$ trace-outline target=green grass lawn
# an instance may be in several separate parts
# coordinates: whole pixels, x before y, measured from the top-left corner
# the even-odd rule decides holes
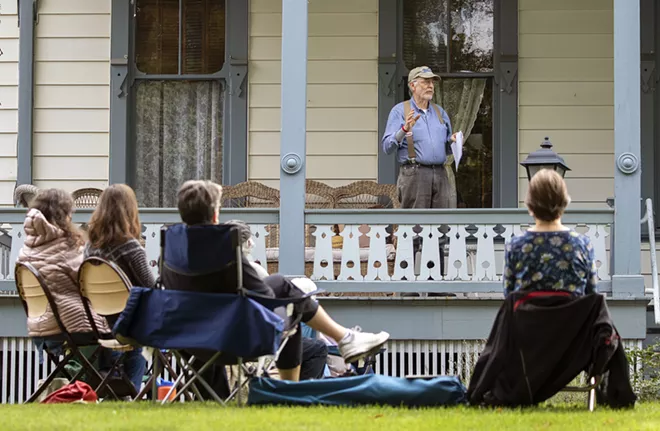
[[[482,430],[486,429],[521,430],[545,430],[552,429],[571,430],[660,430],[660,403],[644,403],[629,411],[615,411],[600,407],[593,413],[589,413],[583,405],[576,406],[564,405],[521,410],[481,409],[463,407],[431,409],[414,409],[373,407],[365,408],[331,408],[327,407],[299,408],[269,407],[222,408],[212,404],[181,404],[162,407],[149,404],[104,403],[96,405],[34,405],[0,406],[0,429],[5,430],[142,430],[160,430],[164,431],[185,430],[217,430],[221,429],[242,430],[331,430],[338,431],[361,430],[395,431],[412,430]]]

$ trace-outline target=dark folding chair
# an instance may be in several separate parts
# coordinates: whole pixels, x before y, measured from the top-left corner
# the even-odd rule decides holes
[[[100,382],[103,380],[101,376],[91,363],[99,356],[101,346],[97,344],[97,339],[93,333],[73,333],[68,332],[61,320],[58,308],[45,282],[39,273],[31,264],[27,263],[17,263],[15,269],[15,280],[18,292],[27,316],[31,318],[37,318],[43,315],[50,307],[61,333],[56,335],[42,337],[45,342],[44,349],[49,359],[55,363],[56,367],[28,399],[25,403],[31,403],[38,399],[43,392],[59,374],[63,374],[72,382],[86,375],[90,381]],[[74,360],[81,364],[81,368],[74,376],[68,373],[65,367]],[[54,342],[62,345],[64,354],[61,360],[59,354],[51,350],[48,346],[48,342]],[[89,359],[80,351],[80,347],[95,346],[96,348]],[[108,388],[110,394],[116,398],[116,395],[112,389]]]
[[[235,397],[241,405],[241,388],[253,377],[261,375],[279,355],[290,336],[294,334],[302,317],[294,305],[322,291],[318,290],[299,298],[274,299],[245,289],[243,285],[242,254],[238,230],[232,225],[188,226],[177,224],[161,231],[161,271],[171,271],[187,282],[186,286],[165,286],[170,290],[132,288],[126,308],[116,323],[114,330],[119,339],[127,338],[142,345],[169,350],[185,365],[163,402],[168,402],[171,393],[178,387],[181,393],[196,382],[200,383],[218,403],[224,404]],[[236,386],[224,401],[200,375],[213,364],[238,365],[238,380]],[[221,273],[231,275],[235,282],[230,285],[217,285],[217,293],[194,291],[198,277],[209,278]],[[190,352],[206,352],[211,356],[197,369],[192,367],[199,356],[192,354],[187,362],[181,354],[184,350]],[[245,367],[247,361],[257,362],[257,366]],[[268,360],[258,360],[268,355]],[[155,398],[156,388],[154,383],[153,389]]]
[[[582,385],[569,385],[560,390],[560,392],[587,393],[587,407],[590,412],[594,411],[596,404],[598,387],[602,380],[602,376],[597,370],[595,364],[591,364],[589,368],[586,372],[586,383]],[[540,291],[531,293],[520,298],[514,305],[514,313],[523,302],[533,300],[534,298],[553,297],[571,297],[571,293],[564,291]]]
[[[84,301],[88,318],[94,330],[98,335],[100,344],[108,349],[126,352],[136,346],[121,342],[109,335],[99,334],[88,305],[98,314],[105,317],[112,326],[117,317],[124,309],[132,286],[130,281],[121,268],[112,262],[96,257],[89,257],[82,264],[79,273],[79,283],[81,290],[81,295],[88,301]],[[149,378],[144,388],[132,394],[132,401],[142,399],[150,388],[152,383],[158,376],[152,373]],[[176,378],[177,374],[167,359],[167,353],[156,349],[153,353],[166,366],[172,377]],[[121,369],[122,355],[113,365],[111,371],[118,371],[122,380],[127,384],[131,382]],[[100,388],[104,388],[112,373],[108,373]]]

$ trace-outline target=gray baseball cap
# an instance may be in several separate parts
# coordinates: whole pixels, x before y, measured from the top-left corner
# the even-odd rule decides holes
[[[439,76],[433,73],[433,71],[427,66],[422,66],[414,68],[410,72],[408,78],[408,83],[418,78],[425,78],[437,80],[441,80]]]

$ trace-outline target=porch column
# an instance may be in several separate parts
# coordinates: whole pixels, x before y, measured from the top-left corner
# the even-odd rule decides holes
[[[19,52],[18,107],[17,162],[17,184],[31,184],[33,180],[33,119],[34,111],[33,107],[34,71],[34,54],[36,7],[31,1],[24,1],[19,3],[18,15],[19,31]]]
[[[280,229],[279,272],[286,275],[304,275],[304,230],[306,147],[306,95],[307,73],[308,0],[282,0],[281,111],[281,133],[280,210]]]
[[[644,295],[644,281],[641,275],[641,230],[640,226],[641,212],[641,168],[640,155],[641,151],[640,64],[640,7],[639,0],[614,0],[614,119],[615,171],[614,175],[615,197],[614,237],[613,246],[614,259],[612,285],[614,297],[639,297]]]

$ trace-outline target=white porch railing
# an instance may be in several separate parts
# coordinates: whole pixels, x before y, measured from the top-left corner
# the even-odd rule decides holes
[[[524,231],[532,220],[524,209],[470,210],[310,210],[306,211],[306,235],[304,272],[330,293],[360,292],[433,292],[502,294],[503,245],[505,240]],[[289,252],[303,244],[292,244],[278,238],[279,209],[227,209],[222,211],[222,220],[241,219],[251,225],[255,244],[253,257],[272,273],[277,272],[279,259],[286,259]],[[609,256],[609,234],[613,218],[612,210],[578,210],[567,212],[565,223],[588,236],[594,245],[601,292],[611,292]],[[11,248],[0,246],[0,291],[13,291],[13,266],[24,240],[23,223],[25,209],[0,209],[0,224],[11,241]],[[141,211],[146,252],[156,275],[159,252],[159,231],[165,225],[179,222],[177,211],[169,209],[145,209]],[[74,215],[74,222],[88,221],[90,210],[81,210]],[[421,241],[421,247],[416,251],[415,244]]]
[[[523,209],[483,210],[425,210],[412,212],[408,210],[373,210],[365,211],[343,210],[307,210],[306,220],[316,242],[310,253],[313,267],[311,278],[321,282],[327,290],[338,292],[377,289],[391,292],[415,290],[419,292],[439,290],[458,293],[502,293],[503,243],[511,237],[520,234],[529,227],[531,219]],[[574,211],[566,215],[566,224],[590,237],[595,249],[601,291],[610,292],[609,232],[612,221],[612,211]],[[415,242],[421,242],[421,247],[416,251]],[[335,232],[340,232],[338,242]]]

